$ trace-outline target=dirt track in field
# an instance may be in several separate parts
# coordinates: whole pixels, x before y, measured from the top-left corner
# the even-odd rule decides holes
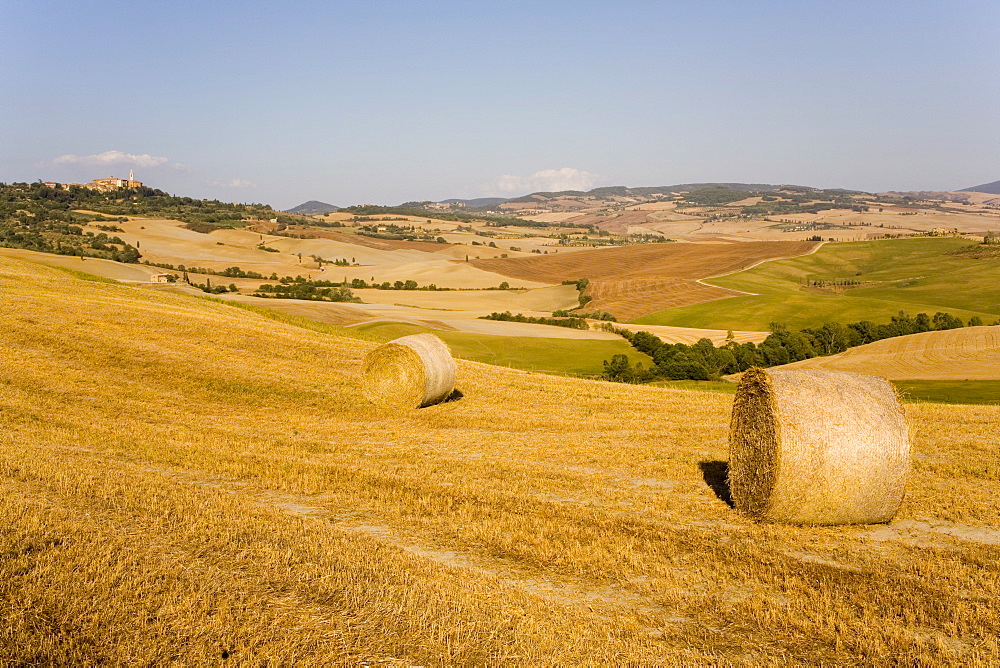
[[[681,306],[735,296],[742,294],[731,290],[702,284],[690,279],[671,278],[655,279],[636,278],[616,280],[612,279],[604,279],[593,281],[587,292],[594,300],[586,307],[612,312],[620,321],[630,320],[647,314]]]
[[[608,248],[538,257],[474,260],[470,263],[478,268],[519,279],[553,283],[584,278],[591,279],[587,294],[593,297],[592,307],[610,312],[620,319],[629,319],[662,310],[736,295],[741,293],[696,283],[697,279],[735,272],[766,260],[795,256],[807,253],[815,248],[816,242],[797,241],[775,242],[652,244]]]

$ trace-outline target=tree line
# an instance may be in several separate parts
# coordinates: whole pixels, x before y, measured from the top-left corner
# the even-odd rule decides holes
[[[965,326],[962,320],[948,313],[940,312],[930,316],[922,312],[913,317],[901,310],[889,323],[879,324],[866,320],[848,324],[829,322],[820,327],[791,331],[783,324],[771,323],[769,336],[761,343],[737,343],[730,332],[725,344],[717,347],[707,337],[692,345],[677,343],[669,345],[647,331],[634,332],[609,325],[605,327],[629,341],[634,348],[652,358],[655,365],[645,369],[641,363],[632,365],[626,355],[616,355],[610,360],[605,360],[603,378],[613,381],[639,383],[660,379],[679,380],[719,380],[723,375],[742,372],[752,367],[771,367],[820,356],[834,355],[856,346],[883,339],[929,331],[953,329]],[[980,326],[984,324],[980,317],[974,316],[969,321],[968,326]]]
[[[575,329],[589,329],[589,325],[584,319],[576,317],[558,318],[527,316],[520,313],[514,314],[508,310],[504,312],[494,312],[485,316],[480,316],[480,319],[487,319],[499,321],[510,322],[532,323],[565,327]]]

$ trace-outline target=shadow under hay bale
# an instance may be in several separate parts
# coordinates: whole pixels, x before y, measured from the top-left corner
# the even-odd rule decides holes
[[[745,373],[737,389],[730,428],[729,484],[734,506],[743,513],[766,522],[820,525],[882,523],[892,520],[902,500],[909,463],[910,442],[903,411],[894,388],[884,379],[854,373],[813,370],[766,370],[755,368]]]
[[[460,398],[462,393],[455,391],[456,364],[447,345],[436,336],[426,333],[401,337],[383,345],[370,352],[364,360],[361,385],[364,395],[376,405],[387,408],[418,408],[452,400],[456,392]]]
[[[699,464],[705,482],[712,490],[718,498],[731,507],[734,505],[732,499],[728,481],[729,468],[728,463],[723,461],[702,461]]]

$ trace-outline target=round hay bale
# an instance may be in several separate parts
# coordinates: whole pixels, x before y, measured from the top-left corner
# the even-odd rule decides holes
[[[447,345],[436,336],[426,333],[401,337],[374,349],[365,357],[362,375],[362,386],[365,395],[376,404],[389,407],[424,407],[444,401],[453,392],[456,374],[456,364]]]
[[[752,517],[772,523],[820,525],[886,523],[893,518],[902,500],[909,463],[910,444],[903,410],[894,387],[884,379],[855,373],[814,370],[753,369],[744,373],[736,392],[730,428],[729,486],[735,508]]]

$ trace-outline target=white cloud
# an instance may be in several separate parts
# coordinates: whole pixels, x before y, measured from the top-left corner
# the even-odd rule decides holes
[[[130,154],[115,150],[112,150],[97,154],[82,156],[78,156],[74,154],[68,154],[57,157],[52,161],[54,165],[86,165],[90,166],[107,165],[126,165],[142,167],[154,167],[162,165],[168,162],[168,158],[146,154]]]
[[[257,185],[246,179],[234,178],[229,181],[223,182],[214,181],[214,184],[220,187],[231,188],[255,188]]]
[[[527,177],[506,174],[498,177],[485,188],[492,194],[499,195],[526,194],[539,191],[588,190],[594,187],[598,178],[596,174],[568,167],[558,169],[541,170]]]

